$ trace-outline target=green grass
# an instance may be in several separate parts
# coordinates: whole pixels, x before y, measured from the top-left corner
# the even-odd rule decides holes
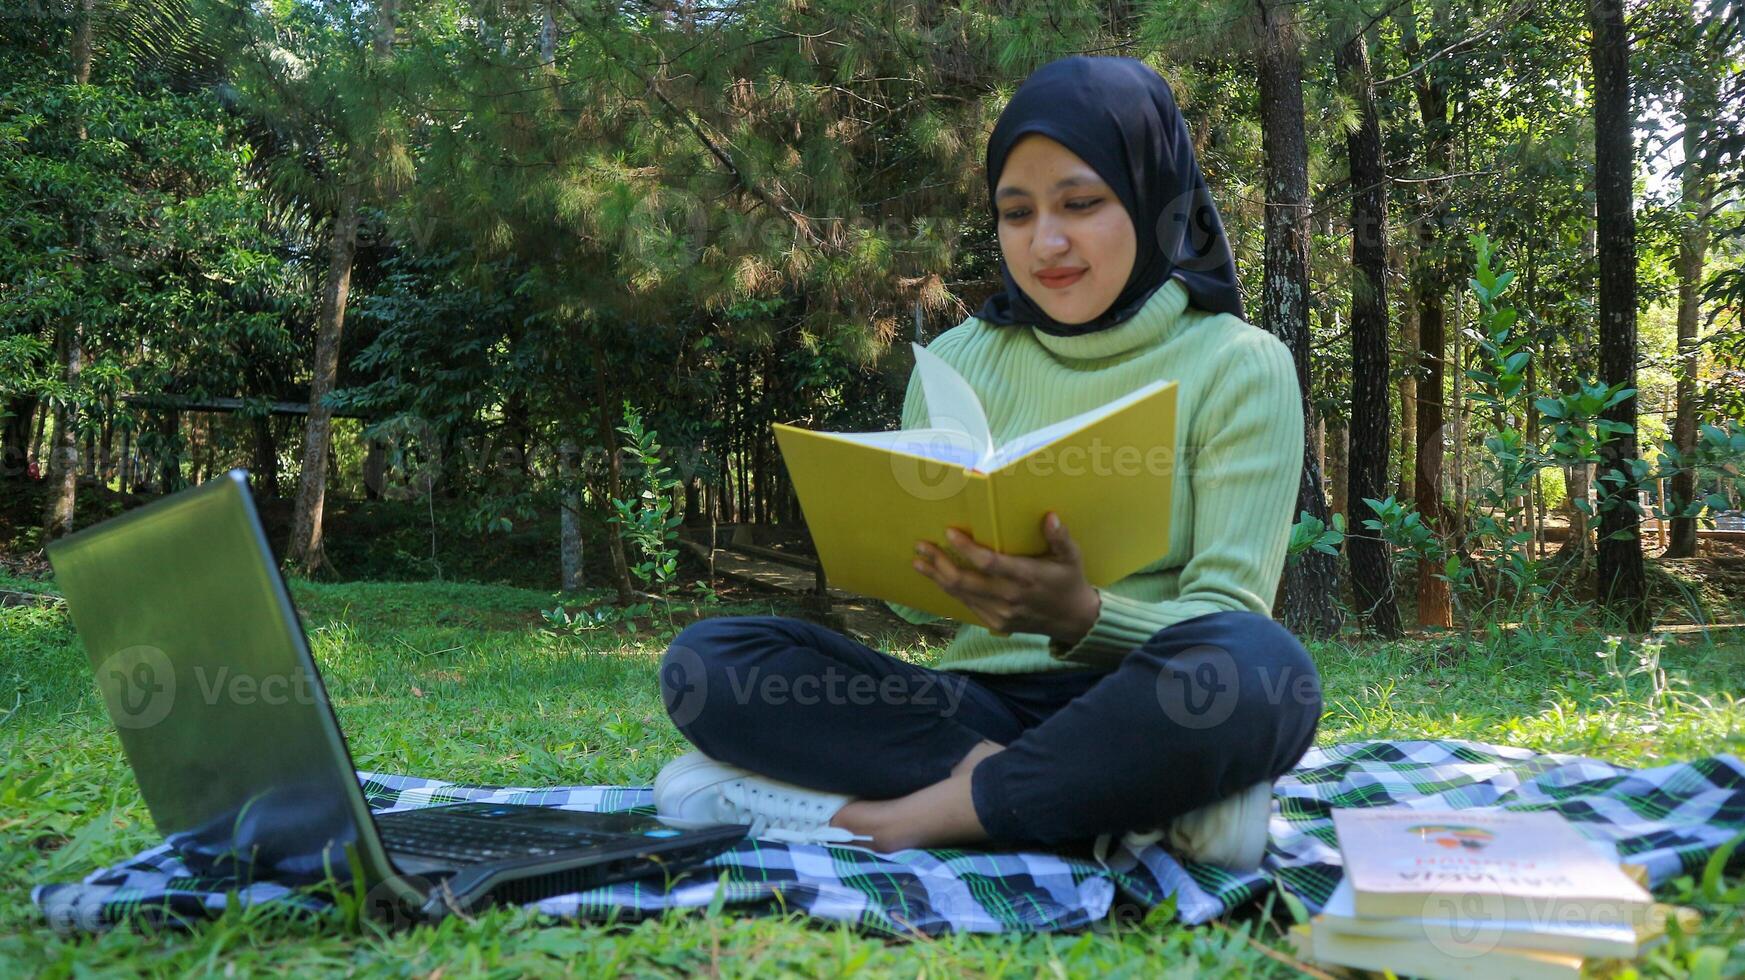
[[[324,971],[403,976],[479,974],[884,973],[963,976],[1105,973],[1130,976],[1295,975],[1259,947],[1283,949],[1278,933],[1289,913],[1268,917],[1251,910],[1211,927],[1179,928],[1157,916],[1076,935],[954,938],[891,943],[795,918],[688,911],[632,926],[543,925],[519,910],[494,910],[476,918],[390,934],[366,924],[296,922],[240,910],[187,934],[151,935],[128,931],[75,939],[54,936],[27,900],[33,883],[74,879],[157,841],[61,607],[0,608],[0,975],[238,971],[296,974]],[[483,782],[644,784],[683,746],[660,709],[652,666],[674,628],[663,621],[567,637],[545,634],[539,610],[556,605],[550,594],[502,587],[435,583],[318,585],[296,582],[294,591],[360,767]],[[1623,680],[1604,671],[1597,636],[1561,629],[1546,634],[1316,645],[1327,693],[1321,743],[1378,737],[1443,736],[1495,741],[1643,765],[1745,748],[1745,704],[1734,693],[1745,674],[1745,637],[1681,637],[1664,651],[1671,689],[1656,700],[1644,675]],[[1663,888],[1662,897],[1704,909],[1704,929],[1653,955],[1642,967],[1650,976],[1745,974],[1745,925],[1737,908],[1704,899],[1699,881]],[[887,647],[925,663],[931,652],[911,635],[893,634]]]

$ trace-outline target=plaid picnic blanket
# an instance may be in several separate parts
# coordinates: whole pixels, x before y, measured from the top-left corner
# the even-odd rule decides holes
[[[878,854],[855,848],[774,844],[748,840],[672,883],[627,882],[539,901],[538,911],[562,919],[624,921],[682,906],[797,911],[885,935],[1066,930],[1085,927],[1110,915],[1142,912],[1174,896],[1176,917],[1187,925],[1205,922],[1281,886],[1317,912],[1340,880],[1340,859],[1329,813],[1335,807],[1395,806],[1424,810],[1463,809],[1556,810],[1596,839],[1611,839],[1627,861],[1644,865],[1655,885],[1701,867],[1712,853],[1745,828],[1745,762],[1730,754],[1635,771],[1588,758],[1461,741],[1363,741],[1313,749],[1277,787],[1268,854],[1260,873],[1240,876],[1209,865],[1181,864],[1162,848],[1120,849],[1105,861],[1047,853],[1003,853],[940,849]],[[193,877],[166,844],[74,883],[37,886],[31,896],[52,924],[65,931],[91,931],[129,920],[182,924],[221,913],[230,902],[320,911],[323,900],[268,882],[237,889],[234,882]],[[371,806],[379,812],[473,799],[607,811],[652,805],[649,789],[599,786],[537,788],[476,786],[407,776],[359,773]]]

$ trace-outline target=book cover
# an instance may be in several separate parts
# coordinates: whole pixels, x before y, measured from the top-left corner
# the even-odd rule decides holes
[[[974,390],[945,361],[917,346],[916,358],[931,419],[927,428],[865,433],[820,432],[780,423],[773,425],[777,441],[829,584],[981,626],[979,618],[912,567],[915,542],[927,539],[949,552],[945,531],[950,526],[967,531],[980,543],[1005,554],[1038,555],[1049,552],[1040,524],[1046,512],[1056,511],[1082,551],[1086,578],[1094,586],[1108,585],[1161,558],[1169,548],[1169,519],[1177,461],[1176,383],[1158,381],[1089,411],[995,446]]]
[[[1461,811],[1430,812],[1385,808],[1332,810],[1356,916],[1563,922],[1578,921],[1633,925],[1644,919],[1653,902],[1650,894],[1566,820],[1555,812]]]

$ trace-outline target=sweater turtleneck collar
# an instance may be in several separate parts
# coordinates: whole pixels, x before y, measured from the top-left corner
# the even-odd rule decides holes
[[[1031,333],[1040,344],[1056,356],[1066,360],[1094,360],[1117,356],[1142,347],[1153,346],[1166,340],[1180,323],[1188,298],[1186,290],[1180,281],[1172,277],[1164,282],[1133,316],[1118,324],[1098,331],[1072,336],[1056,336],[1031,327]]]

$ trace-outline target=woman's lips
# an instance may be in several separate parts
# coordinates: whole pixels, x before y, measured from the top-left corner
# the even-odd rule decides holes
[[[1060,274],[1050,273],[1046,274],[1040,273],[1035,276],[1041,284],[1052,289],[1061,289],[1071,286],[1082,278],[1088,270],[1083,268],[1069,273]]]

